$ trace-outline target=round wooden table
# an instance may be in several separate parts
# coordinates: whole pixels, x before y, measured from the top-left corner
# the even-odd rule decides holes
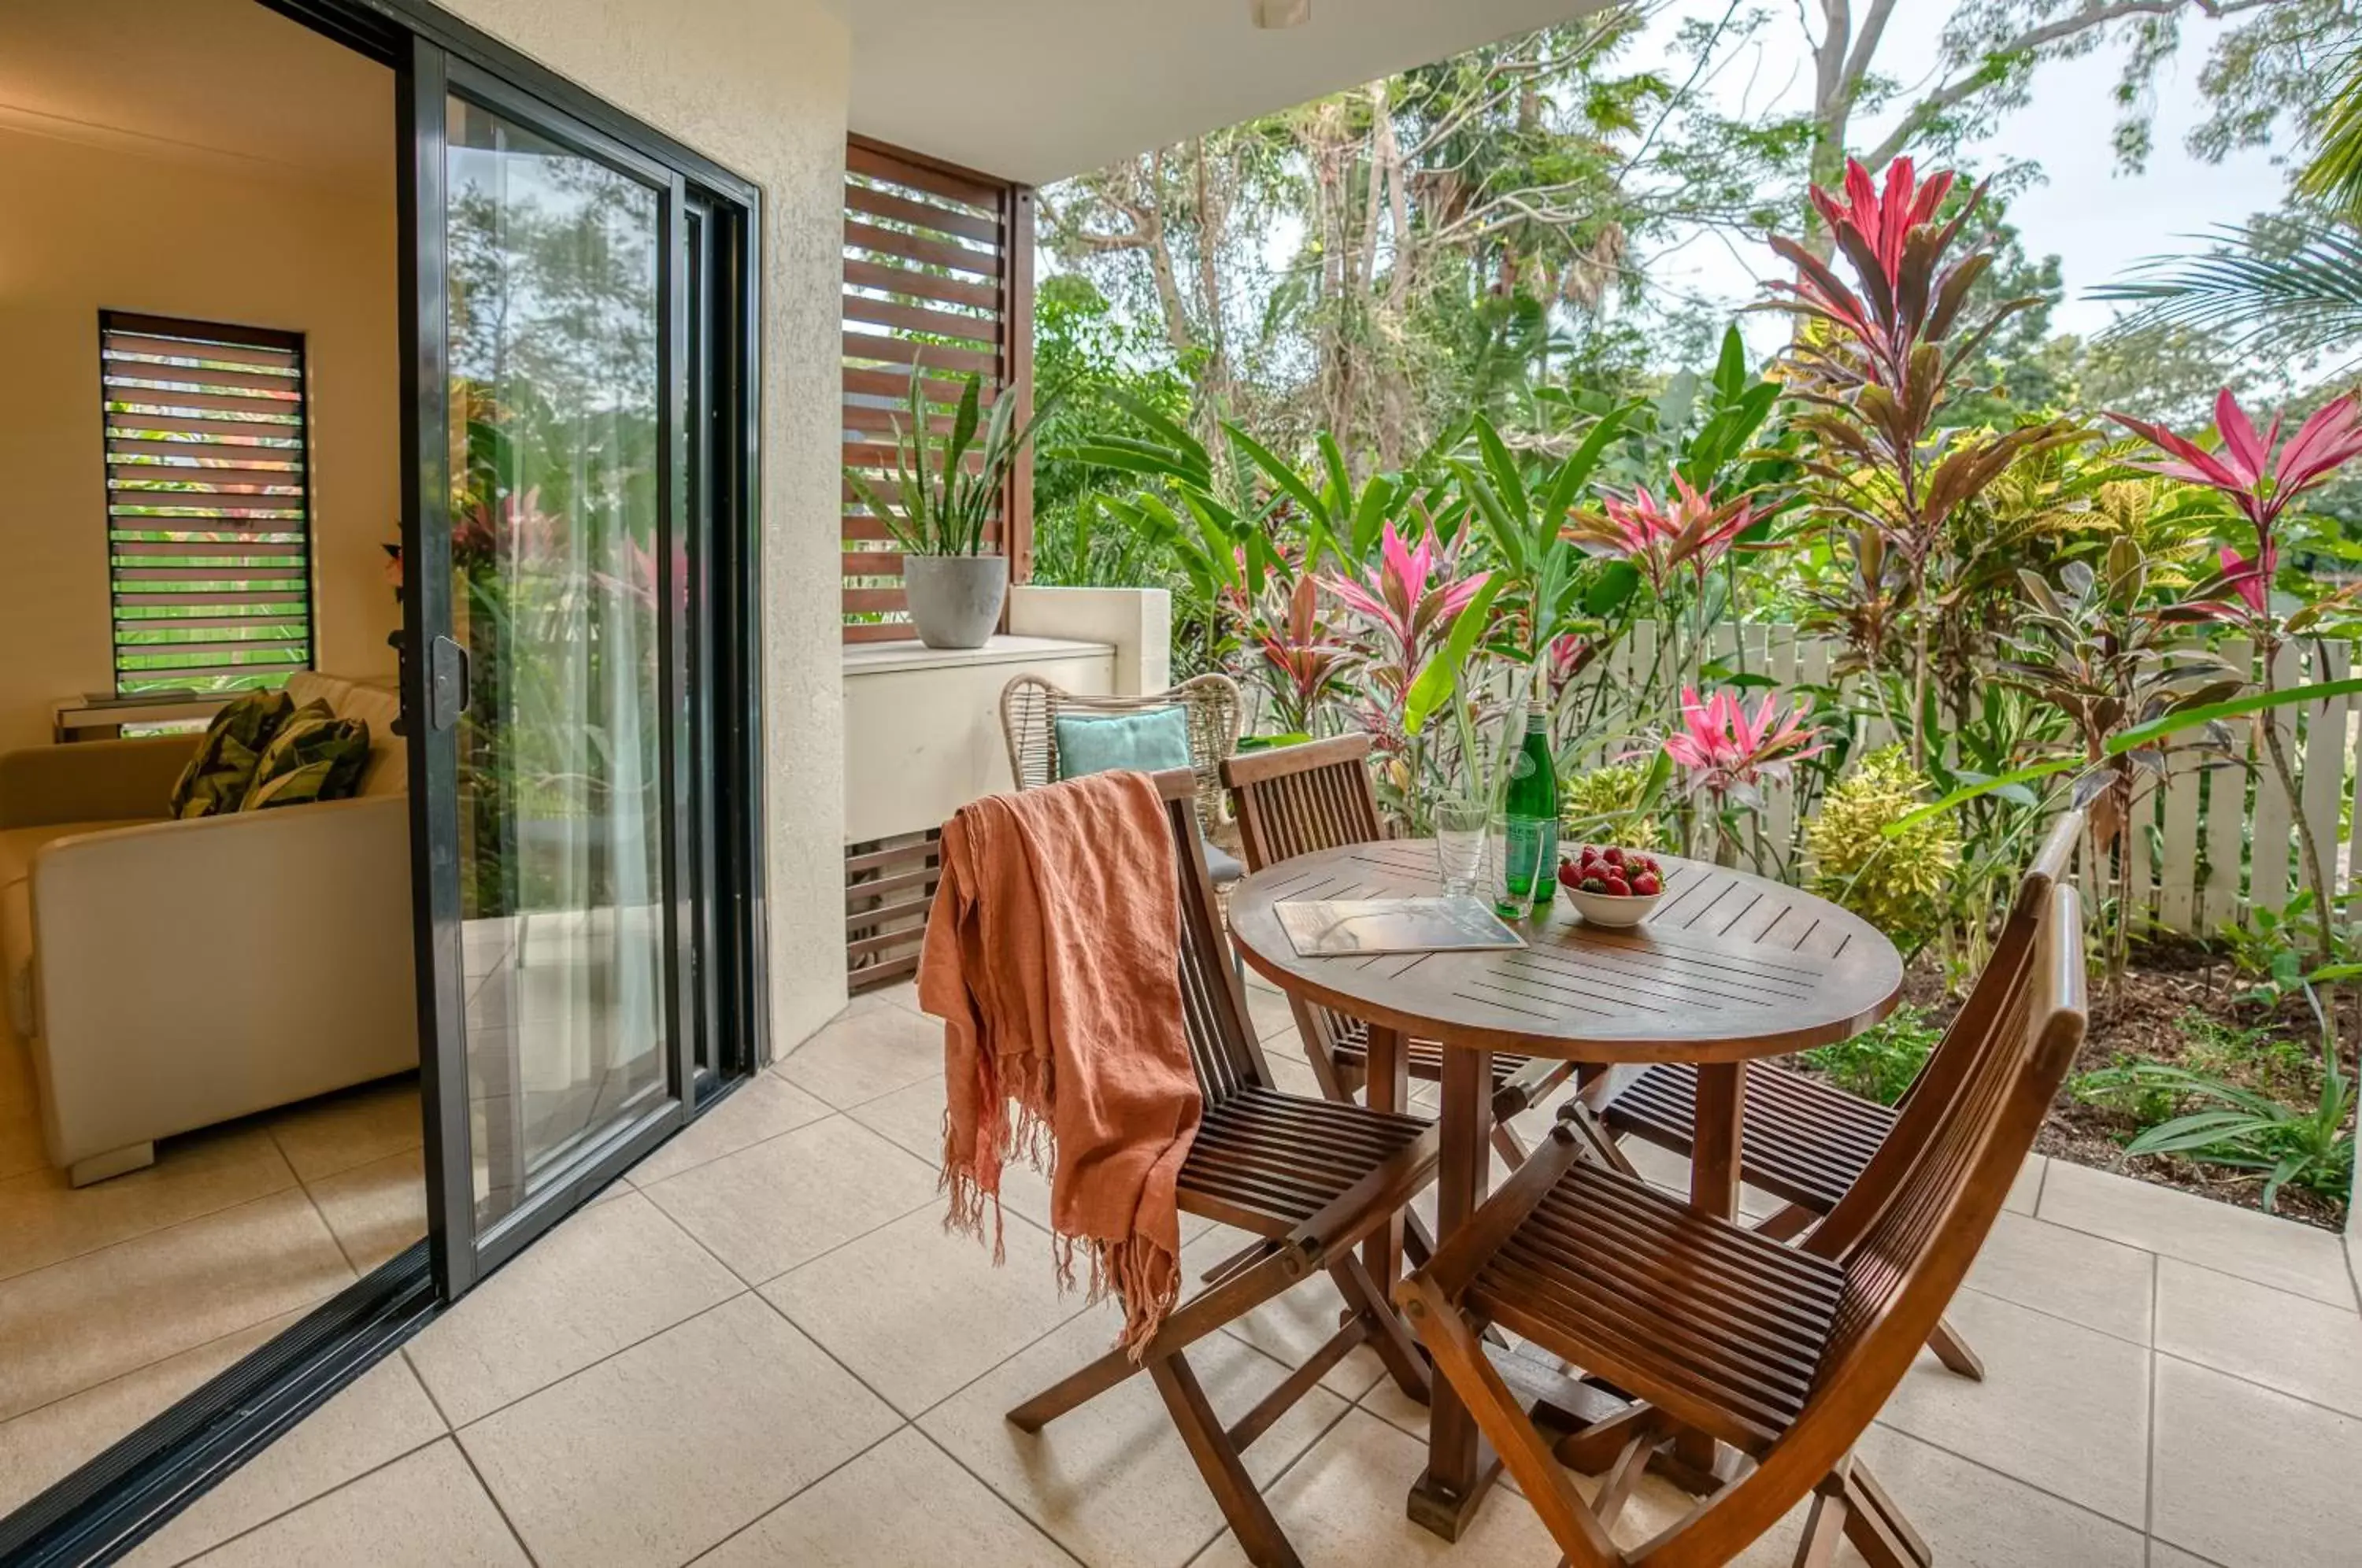
[[[1438,889],[1433,845],[1424,841],[1389,841],[1315,852],[1248,875],[1231,894],[1229,925],[1245,962],[1285,991],[1369,1024],[1368,1099],[1377,1109],[1402,1109],[1407,1099],[1406,1038],[1438,1041],[1443,1051],[1437,1237],[1440,1245],[1482,1202],[1489,1187],[1494,1051],[1595,1064],[1692,1063],[1698,1068],[1692,1204],[1728,1220],[1738,1212],[1743,1064],[1844,1039],[1884,1016],[1898,999],[1904,965],[1893,944],[1867,922],[1825,900],[1755,875],[1664,856],[1665,894],[1644,923],[1621,930],[1585,925],[1563,898],[1521,931],[1529,944],[1518,950],[1306,958],[1297,955],[1274,911],[1279,901],[1432,896]],[[1411,1495],[1412,1518],[1456,1540],[1496,1472],[1464,1408],[1440,1378],[1432,1405],[1429,1466]],[[1389,1286],[1399,1272],[1400,1229],[1380,1242],[1372,1269]]]

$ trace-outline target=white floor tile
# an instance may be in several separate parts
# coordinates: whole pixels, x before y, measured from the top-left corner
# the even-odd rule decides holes
[[[939,1203],[936,1170],[851,1120],[836,1115],[701,1165],[644,1189],[649,1198],[749,1285],[762,1284],[886,1222]]]
[[[454,1443],[446,1439],[213,1550],[198,1560],[209,1568],[315,1568],[332,1562],[339,1568],[530,1568],[530,1562]]]
[[[701,1568],[884,1568],[890,1564],[957,1564],[961,1568],[1071,1568],[1073,1559],[913,1428],[906,1428],[787,1502],[697,1562]]]
[[[740,1291],[743,1285],[644,1198],[635,1194],[582,1209],[486,1281],[413,1340],[404,1351],[447,1419],[460,1426],[717,1304]]]
[[[602,1568],[669,1568],[718,1543],[895,1429],[900,1418],[758,1297],[745,1294],[461,1430],[459,1439],[535,1558],[541,1562],[599,1564]]]
[[[447,1427],[405,1360],[396,1354],[381,1361],[299,1425],[219,1483],[125,1559],[136,1568],[163,1568],[184,1561],[444,1436]]]
[[[1183,1446],[1148,1376],[1137,1375],[1029,1436],[1006,1422],[1005,1411],[1112,1348],[1116,1320],[1104,1310],[1084,1314],[921,1419],[922,1429],[1074,1554],[1096,1568],[1180,1568],[1213,1540],[1224,1526],[1220,1512]],[[1190,1353],[1190,1360],[1220,1416],[1233,1420],[1286,1375],[1285,1367],[1226,1335],[1214,1335]],[[1303,1452],[1347,1408],[1325,1390],[1314,1389],[1246,1453],[1248,1471],[1264,1484]]]

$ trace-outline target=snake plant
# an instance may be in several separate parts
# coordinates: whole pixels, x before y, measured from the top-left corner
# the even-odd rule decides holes
[[[1021,428],[1013,423],[1018,398],[999,397],[988,420],[981,414],[980,377],[967,376],[948,430],[932,437],[930,401],[916,365],[910,379],[907,411],[894,418],[896,450],[891,483],[845,466],[844,476],[861,504],[884,525],[905,554],[931,556],[966,556],[983,553],[987,525],[999,501],[1007,476],[1038,425],[1057,403],[1055,394],[1044,399]],[[971,449],[979,460],[969,465]]]

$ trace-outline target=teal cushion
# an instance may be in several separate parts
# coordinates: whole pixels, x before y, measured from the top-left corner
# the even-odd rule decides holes
[[[1180,706],[1173,706],[1119,715],[1061,715],[1054,722],[1059,778],[1070,778],[1111,770],[1127,769],[1151,772],[1191,767],[1187,713]]]

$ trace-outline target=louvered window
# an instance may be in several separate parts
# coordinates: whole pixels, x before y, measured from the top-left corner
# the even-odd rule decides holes
[[[274,686],[311,662],[310,499],[304,341],[299,334],[108,312],[101,319],[112,610],[116,690],[124,693],[188,688],[202,691]]]

